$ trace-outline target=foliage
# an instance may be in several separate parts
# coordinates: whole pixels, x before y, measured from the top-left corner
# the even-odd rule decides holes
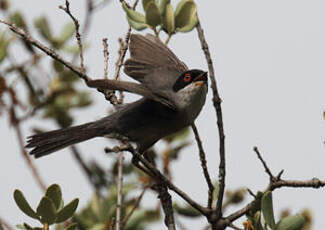
[[[141,13],[129,8],[127,4],[123,1],[123,8],[127,16],[127,20],[130,26],[134,29],[140,31],[149,28],[153,30],[157,36],[161,30],[168,34],[169,38],[170,37],[178,32],[188,32],[194,29],[198,22],[197,13],[197,6],[193,0],[184,0],[180,1],[174,11],[173,7],[170,2],[170,0],[160,0],[159,2],[156,0],[143,0],[142,4],[145,15],[141,14]]]
[[[53,184],[47,188],[45,195],[41,199],[35,211],[32,207],[31,207],[23,194],[20,190],[16,189],[14,192],[14,199],[17,205],[22,212],[28,216],[39,221],[43,226],[44,229],[48,229],[48,226],[57,223],[61,223],[66,221],[73,216],[77,208],[79,201],[77,198],[72,201],[65,206],[62,196],[61,188],[57,184]],[[19,229],[20,228],[28,230],[36,230],[41,228],[39,227],[31,227],[28,223],[23,223],[23,225],[19,225]],[[74,229],[76,226],[74,223],[65,228],[65,230],[69,229],[70,230]]]
[[[263,194],[260,191],[258,194],[260,203],[257,206],[252,204],[251,211],[247,216],[249,221],[254,230],[265,230],[269,229],[280,230],[301,230],[305,227],[307,223],[303,215],[301,214],[289,215],[282,218],[276,223],[274,216],[273,203],[272,192],[268,191]],[[264,220],[264,224],[262,221],[262,215]]]

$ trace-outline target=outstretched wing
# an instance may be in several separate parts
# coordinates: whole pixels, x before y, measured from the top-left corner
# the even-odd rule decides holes
[[[172,51],[156,37],[152,35],[148,35],[144,36],[135,34],[131,34],[130,41],[130,45],[129,49],[131,58],[124,63],[124,72],[131,77],[142,84],[139,84],[131,82],[111,80],[94,80],[87,83],[90,87],[113,90],[118,90],[125,91],[141,95],[147,98],[158,102],[174,110],[178,110],[171,94],[173,93],[171,89],[177,78],[184,72],[188,70],[187,66],[181,61],[180,61]]]
[[[184,72],[188,70],[188,67],[181,61],[177,57],[170,49],[157,38],[152,35],[141,36],[143,35],[132,34],[130,38],[130,45],[129,47],[131,58],[124,63],[124,72],[129,76],[138,81],[155,95],[166,100],[170,100],[170,104],[174,104],[171,97],[171,89],[177,78]]]

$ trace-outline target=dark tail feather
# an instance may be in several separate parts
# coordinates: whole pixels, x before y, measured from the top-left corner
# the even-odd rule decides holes
[[[77,143],[99,136],[103,135],[102,129],[98,126],[97,122],[87,123],[82,125],[66,128],[38,134],[28,137],[26,148],[33,148],[30,154],[37,158],[44,156],[64,148]]]

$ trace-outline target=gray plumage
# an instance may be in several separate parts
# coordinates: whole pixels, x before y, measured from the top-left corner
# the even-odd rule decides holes
[[[51,153],[66,147],[92,138],[104,136],[119,138],[126,138],[136,143],[140,152],[145,151],[161,138],[173,133],[191,124],[200,112],[204,103],[207,90],[206,79],[201,77],[197,82],[193,82],[183,89],[178,92],[172,90],[173,86],[178,78],[188,70],[187,66],[182,62],[158,39],[151,35],[144,36],[131,34],[129,51],[131,58],[124,63],[124,72],[140,83],[136,83],[124,81],[102,80],[93,81],[88,85],[92,87],[126,91],[142,95],[143,99],[127,104],[111,115],[96,121],[73,127],[48,132],[31,136],[28,140],[26,147],[34,149],[29,153],[37,158]],[[195,70],[197,74],[206,75],[203,71]]]

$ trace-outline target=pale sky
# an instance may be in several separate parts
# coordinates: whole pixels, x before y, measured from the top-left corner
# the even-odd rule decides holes
[[[245,186],[253,191],[264,190],[268,182],[268,177],[252,150],[254,145],[258,146],[268,164],[275,174],[285,168],[283,179],[310,179],[314,176],[325,180],[325,149],[324,145],[325,133],[325,123],[322,114],[325,109],[325,13],[325,2],[320,0],[275,0],[271,1],[251,0],[233,0],[229,1],[197,1],[199,14],[211,52],[216,71],[219,88],[223,100],[224,124],[226,138],[227,188],[233,189]],[[8,117],[1,116],[0,121],[0,137],[3,157],[0,163],[0,215],[13,225],[31,220],[19,211],[14,202],[12,196],[14,189],[20,188],[35,207],[42,194],[20,154],[14,130],[8,126]],[[117,38],[124,35],[127,29],[125,16],[118,1],[114,1],[104,9],[97,12],[92,23],[88,39],[91,45],[85,56],[85,62],[91,75],[95,77],[101,77],[103,72],[102,38],[108,37],[110,54],[110,71],[112,75],[118,47]],[[90,198],[92,190],[67,149],[34,161],[47,185],[56,182],[62,186],[64,198],[68,201],[75,197],[80,197],[79,210]],[[273,194],[276,213],[288,206],[294,214],[307,207],[312,210],[314,221],[313,229],[325,229],[324,210],[324,189],[280,189]],[[207,187],[201,171],[197,148],[193,141],[192,146],[182,153],[181,157],[174,165],[174,182],[196,200],[205,205]],[[197,121],[197,125],[202,137],[207,154],[208,166],[213,179],[217,180],[218,162],[218,140],[215,113],[212,105],[210,91],[206,104]],[[180,34],[170,40],[170,46],[177,56],[191,68],[208,69],[195,31],[184,34]],[[14,8],[22,10],[31,24],[32,18],[43,14],[47,15],[52,27],[60,27],[71,19],[57,7],[65,1],[32,1],[16,0],[12,2]],[[81,85],[81,89],[90,91],[96,102],[89,110],[76,113],[76,125],[103,117],[110,107],[100,94]],[[109,165],[109,159],[103,153],[103,147],[108,145],[107,140],[97,139],[79,145],[86,159],[97,159],[104,165]],[[25,137],[31,134],[31,126],[55,128],[54,124],[36,119],[26,123],[23,127]],[[82,21],[85,9],[82,1],[71,1],[72,12]],[[192,229],[203,229],[201,221],[188,221]],[[151,195],[144,201],[148,203],[155,197]],[[174,200],[181,200],[174,193]],[[22,55],[17,51],[17,59]]]

